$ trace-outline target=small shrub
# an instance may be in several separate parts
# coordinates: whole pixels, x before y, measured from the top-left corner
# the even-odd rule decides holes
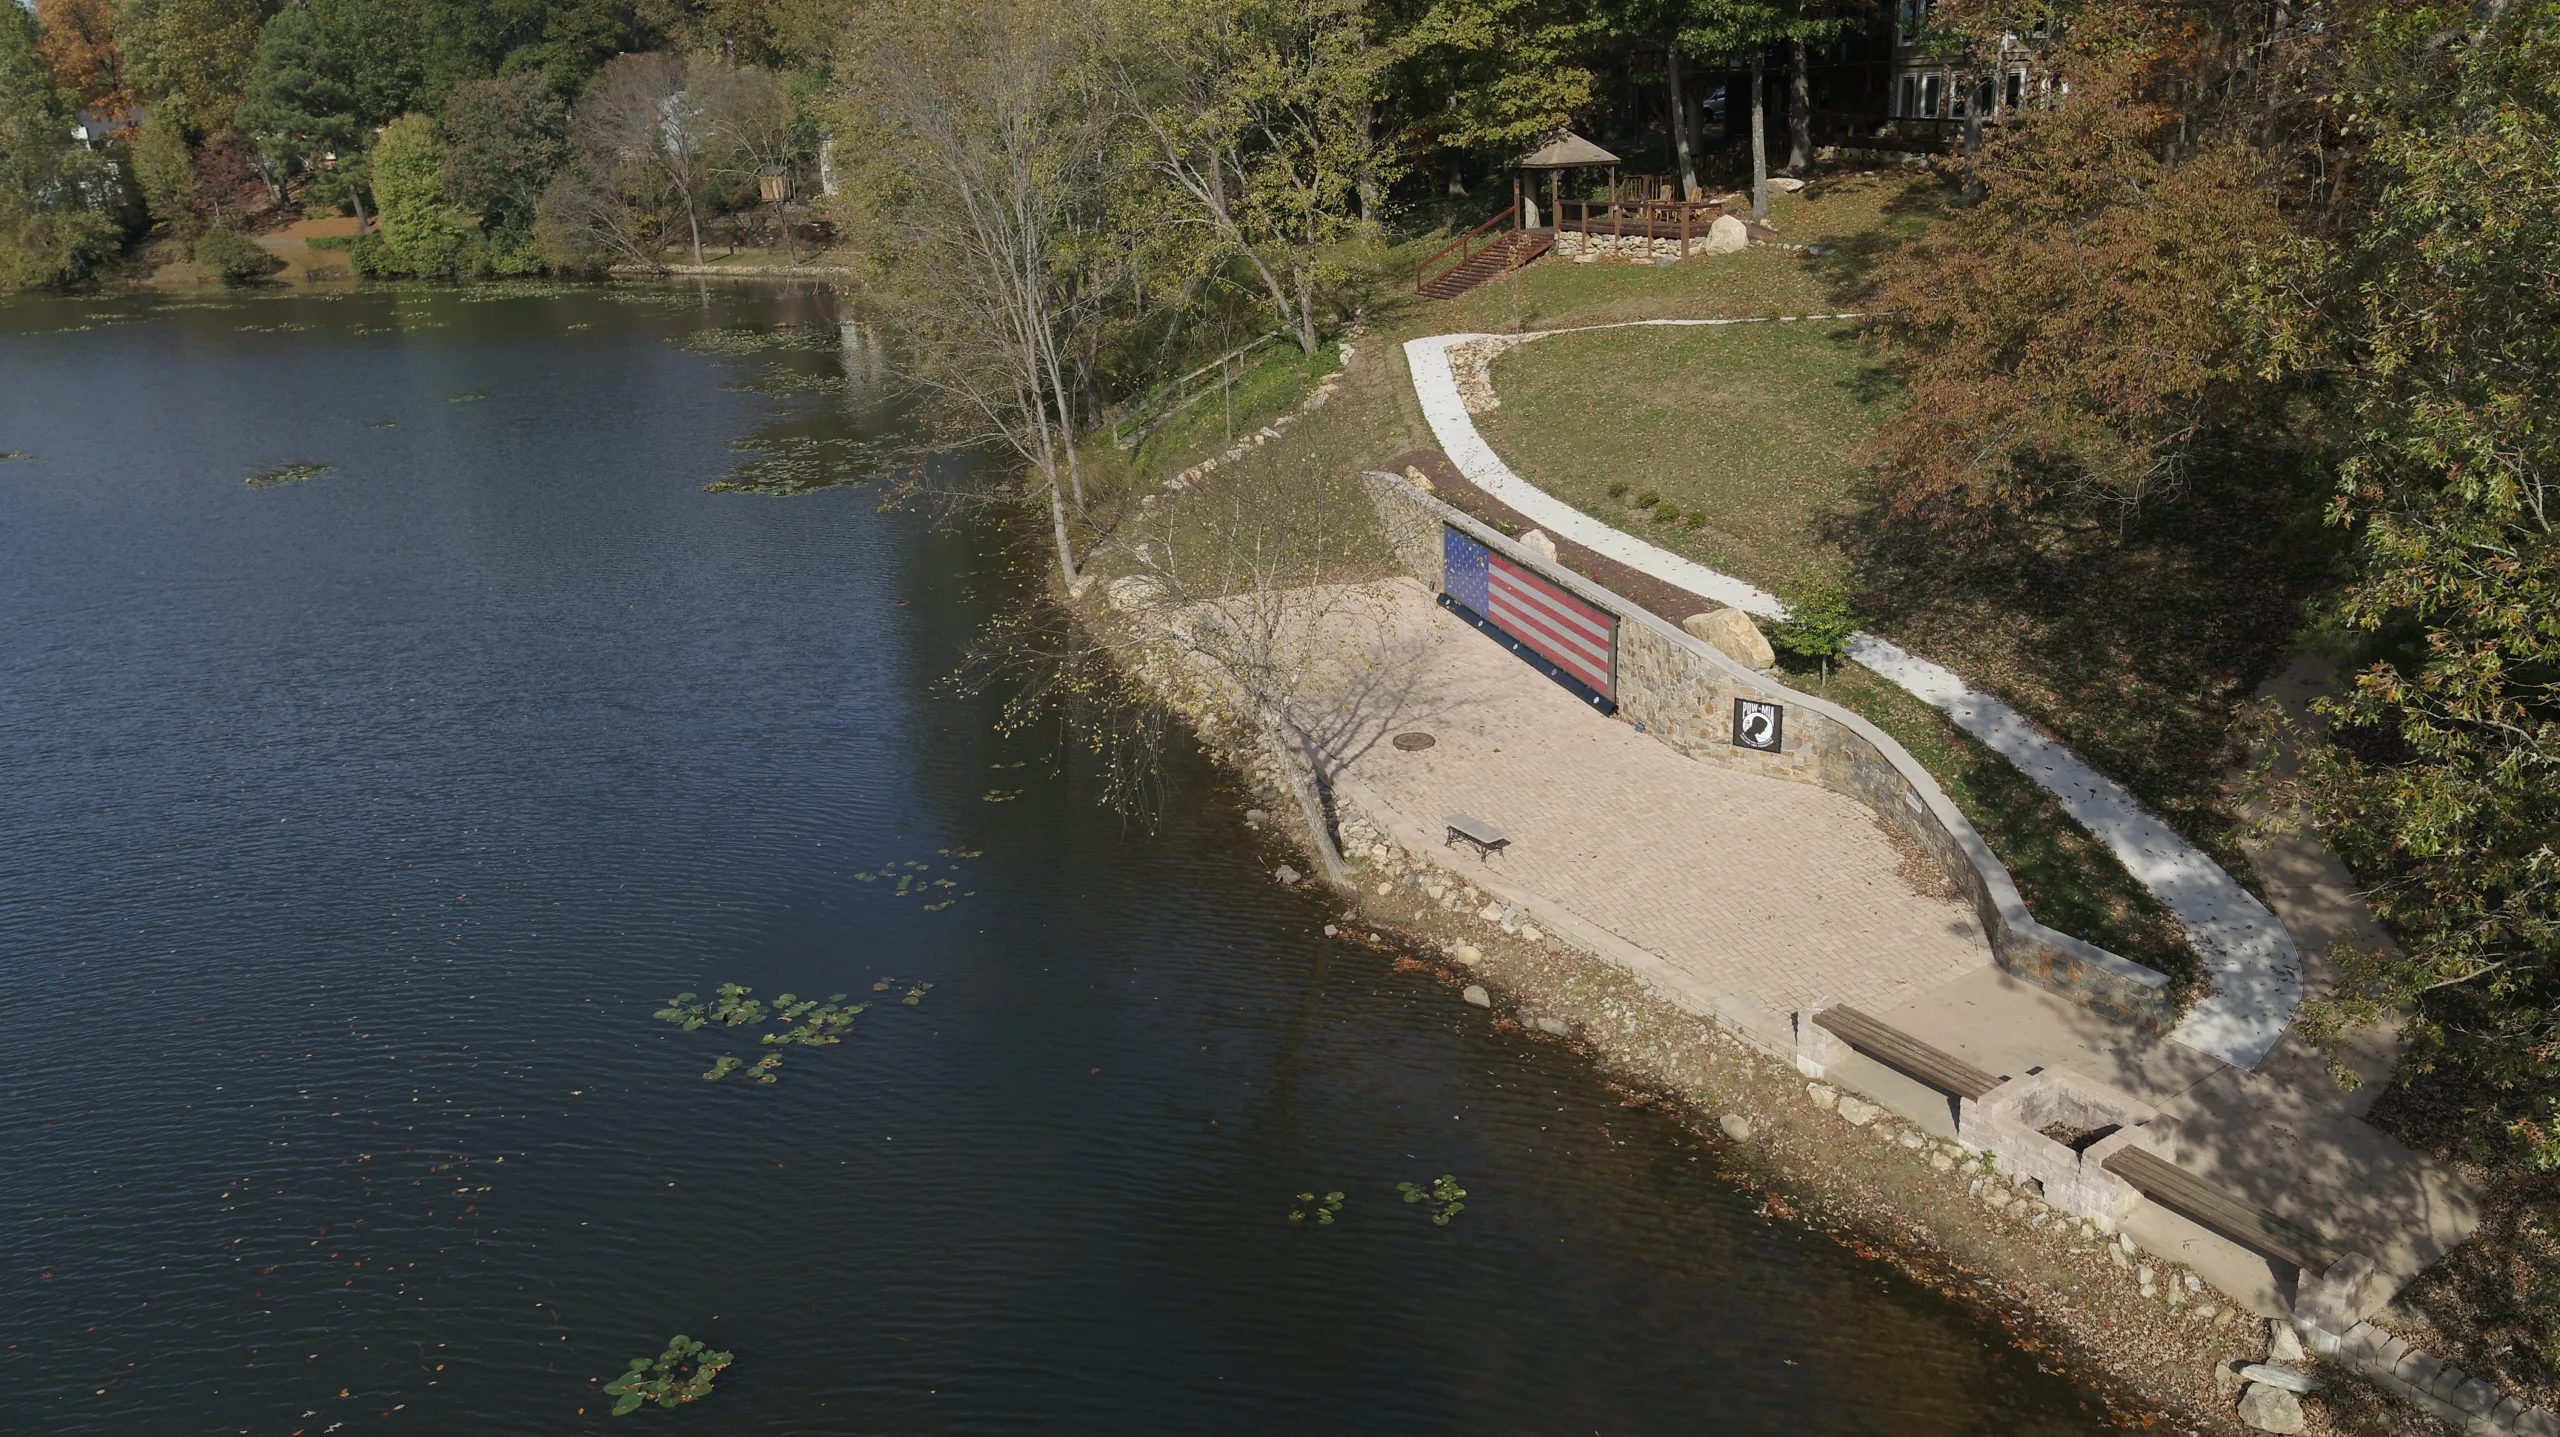
[[[1789,613],[1773,627],[1770,637],[1776,646],[1802,658],[1819,661],[1826,681],[1830,664],[1845,656],[1848,642],[1863,622],[1854,611],[1847,588],[1837,579],[1827,574],[1806,579],[1782,592]]]
[[[1666,501],[1655,505],[1652,516],[1657,522],[1668,523],[1675,521],[1680,517],[1681,512],[1675,504]]]
[[[1686,516],[1686,526],[1692,530],[1702,530],[1706,525],[1707,519],[1705,514],[1701,511],[1690,511]]]
[[[1643,508],[1652,508],[1661,502],[1659,493],[1651,489],[1645,489],[1637,493],[1635,501],[1636,507]]]
[[[1608,486],[1607,493],[1613,499],[1623,499],[1632,487],[1626,481],[1615,481]]]
[[[216,272],[227,284],[238,285],[253,283],[285,268],[285,262],[239,231],[223,227],[216,227],[208,230],[194,242],[193,257],[197,262]]]

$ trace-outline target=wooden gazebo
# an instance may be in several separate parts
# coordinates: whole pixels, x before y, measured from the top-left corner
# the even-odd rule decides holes
[[[1524,216],[1523,228],[1553,228],[1562,211],[1561,173],[1569,168],[1606,167],[1609,172],[1610,193],[1615,196],[1618,157],[1570,131],[1562,131],[1535,151],[1516,162],[1514,176],[1514,208]],[[1527,226],[1521,204],[1523,197],[1523,177],[1538,171],[1547,172],[1550,197],[1545,226]],[[1536,180],[1528,179],[1526,197],[1534,207]]]

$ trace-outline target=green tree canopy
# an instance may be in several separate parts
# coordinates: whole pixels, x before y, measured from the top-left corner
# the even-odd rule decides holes
[[[354,151],[366,128],[357,112],[355,58],[336,35],[324,29],[307,4],[294,3],[277,12],[261,29],[257,62],[248,79],[245,98],[236,114],[237,125],[255,135],[270,156],[287,166],[302,167],[323,151]]]
[[[2370,882],[2373,905],[2402,941],[2399,951],[2339,954],[2343,1001],[2323,1014],[2333,1025],[2408,1013],[2422,1062],[2454,1065],[2504,1091],[2537,1166],[2560,1166],[2560,1130],[2549,1105],[2560,1089],[2560,67],[2560,0],[2519,0],[2486,23],[2415,10],[2383,19],[2362,46],[2366,73],[2381,77],[2360,115],[2375,200],[2365,221],[2336,243],[2304,242],[2261,295],[2276,366],[2325,379],[2338,450],[2336,518],[2359,537],[2362,575],[2345,596],[2344,617],[2388,648],[2329,712],[2340,732],[2307,758],[2305,787],[2322,832]]]
[[[0,17],[0,286],[52,285],[78,279],[114,252],[122,232],[114,216],[114,178],[88,149],[71,140],[71,94],[54,88],[48,66],[37,50],[34,18],[14,3]]]

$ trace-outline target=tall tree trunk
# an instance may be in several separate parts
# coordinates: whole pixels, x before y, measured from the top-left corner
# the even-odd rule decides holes
[[[1768,216],[1767,155],[1764,102],[1764,46],[1752,50],[1749,68],[1752,178],[1751,199],[1751,217],[1757,221]]]
[[[1802,173],[1813,164],[1812,123],[1808,47],[1801,39],[1790,43],[1789,112],[1790,150],[1787,168],[1790,173]]]
[[[1079,580],[1079,571],[1074,556],[1069,530],[1066,510],[1060,488],[1052,481],[1049,486],[1054,538],[1064,581],[1072,588]]]
[[[698,267],[705,263],[702,243],[700,222],[692,198],[688,193],[686,200],[687,214],[691,237],[691,243],[694,265]]]
[[[1698,192],[1692,135],[1692,118],[1683,83],[1683,60],[1678,34],[1674,31],[1667,48],[1667,72],[1677,176],[1682,200],[1694,200]]]

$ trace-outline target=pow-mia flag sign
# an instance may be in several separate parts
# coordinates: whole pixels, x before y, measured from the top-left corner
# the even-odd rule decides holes
[[[1783,706],[1773,703],[1737,698],[1734,704],[1731,742],[1736,746],[1754,750],[1774,753],[1781,751],[1783,731]]]

